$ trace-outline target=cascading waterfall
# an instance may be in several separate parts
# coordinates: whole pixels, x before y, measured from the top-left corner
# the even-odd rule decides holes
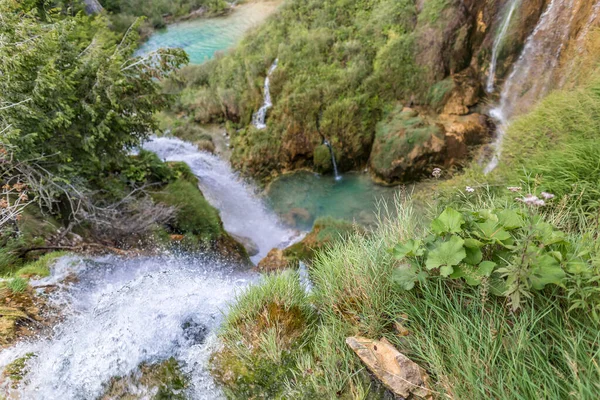
[[[503,140],[510,120],[517,112],[521,113],[525,111],[539,99],[548,93],[554,73],[559,64],[560,58],[566,45],[575,16],[574,7],[576,0],[552,0],[540,18],[536,27],[527,39],[523,50],[503,88],[498,106],[491,110],[489,115],[497,121],[496,139],[493,144],[494,154],[492,160],[485,166],[485,174],[493,171],[498,165],[501,155]]]
[[[338,171],[337,165],[333,148],[329,141],[326,139],[324,139],[324,144],[328,147],[331,157],[333,167],[334,171],[334,175],[336,180],[340,180],[342,178]]]
[[[163,137],[152,139],[144,145],[145,149],[155,152],[159,157],[168,161],[182,161],[187,163],[198,178],[200,187],[208,202],[219,210],[226,230],[230,233],[241,237],[248,238],[255,242],[259,249],[259,253],[251,259],[256,262],[265,256],[272,248],[288,245],[294,240],[296,233],[281,226],[276,215],[268,210],[264,203],[255,195],[253,189],[247,184],[243,182],[226,161],[212,154],[199,151],[194,145],[175,138],[167,138]]]
[[[273,106],[270,93],[270,77],[277,67],[278,63],[278,59],[275,60],[269,70],[264,83],[264,99],[263,104],[257,112],[253,114],[253,118],[252,123],[257,129],[266,129],[266,119],[267,111]]]
[[[507,33],[514,14],[520,1],[521,0],[511,0],[509,8],[502,23],[499,33],[496,37],[493,46],[492,55],[489,74],[486,89],[488,93],[492,93],[495,89],[495,85],[496,71],[499,51],[501,50],[504,39]]]
[[[217,260],[203,257],[144,257],[129,259],[108,256],[91,260],[70,256],[59,260],[50,277],[31,282],[33,286],[58,285],[59,289],[51,294],[48,301],[60,309],[64,318],[53,330],[51,337],[22,342],[0,352],[0,372],[13,361],[30,353],[36,355],[27,361],[23,379],[15,389],[5,380],[0,390],[0,397],[13,398],[55,400],[100,398],[106,391],[111,379],[138,374],[140,364],[160,363],[173,357],[190,380],[190,385],[185,394],[186,398],[205,400],[225,399],[207,371],[208,360],[217,343],[215,333],[229,304],[234,300],[236,292],[259,279],[258,275],[237,271]],[[138,385],[128,386],[128,390],[139,398],[154,398],[154,393]],[[77,276],[76,284],[59,283],[66,277],[73,274]]]

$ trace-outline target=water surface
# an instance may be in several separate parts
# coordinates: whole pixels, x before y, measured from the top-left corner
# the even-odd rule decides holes
[[[171,24],[164,29],[153,34],[138,50],[138,54],[144,54],[162,48],[182,48],[189,54],[191,64],[200,64],[214,57],[216,52],[226,50],[234,46],[244,35],[250,29],[258,25],[274,12],[280,1],[261,2],[238,5],[228,16],[213,18],[203,18]]]
[[[339,181],[332,176],[321,175],[305,171],[284,175],[270,184],[266,192],[268,203],[273,209],[287,223],[304,230],[310,230],[315,219],[319,217],[327,216],[356,222],[363,225],[374,225],[376,221],[376,213],[382,205],[392,206],[396,195],[403,189],[399,187],[386,187],[375,184],[367,174],[357,173],[345,173]]]

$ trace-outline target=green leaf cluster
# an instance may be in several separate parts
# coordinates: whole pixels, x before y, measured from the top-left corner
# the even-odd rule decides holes
[[[432,275],[437,275],[450,279],[460,279],[473,287],[485,283],[493,294],[507,296],[514,310],[518,309],[524,300],[532,296],[532,291],[540,291],[548,285],[565,286],[567,274],[576,271],[587,273],[592,258],[587,253],[577,252],[565,233],[557,229],[538,215],[516,206],[507,206],[499,209],[477,209],[473,211],[458,211],[448,206],[430,225],[430,236],[420,239],[413,239],[398,244],[391,250],[394,257],[403,262],[394,272],[393,280],[401,287],[410,290],[420,280]]]

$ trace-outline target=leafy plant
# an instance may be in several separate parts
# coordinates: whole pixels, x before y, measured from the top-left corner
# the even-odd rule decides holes
[[[547,222],[530,206],[509,205],[502,208],[460,212],[448,206],[430,225],[431,234],[423,239],[412,239],[396,245],[391,251],[395,258],[404,262],[394,271],[393,279],[401,287],[409,291],[419,281],[432,274],[453,279],[463,279],[468,285],[477,286],[485,282],[492,293],[507,297],[513,309],[519,309],[525,299],[531,297],[533,291],[540,291],[548,285],[564,286],[567,273],[589,274],[590,257],[588,253],[575,252],[573,244],[567,240],[567,235]],[[572,306],[577,308],[584,299],[579,298]]]

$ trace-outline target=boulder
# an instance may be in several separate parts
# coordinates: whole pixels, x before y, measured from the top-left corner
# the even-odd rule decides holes
[[[439,119],[444,126],[446,139],[446,155],[444,161],[445,166],[457,165],[468,156],[470,146],[478,145],[484,143],[490,135],[491,131],[488,117],[480,114],[471,114],[466,116],[446,115],[441,115]]]
[[[470,111],[470,107],[472,107],[478,103],[480,99],[481,85],[474,71],[468,68],[467,70],[459,74],[452,76],[453,84],[454,82],[453,88],[443,109],[443,114],[456,115],[467,115]]]
[[[348,345],[358,356],[367,367],[384,386],[396,395],[403,398],[407,398],[412,395],[421,398],[431,398],[430,392],[427,388],[427,384],[428,376],[424,370],[400,352],[390,343],[384,338],[379,341],[360,337],[349,337],[345,340]]]
[[[375,138],[370,159],[371,172],[378,178],[388,183],[407,182],[416,181],[429,175],[434,166],[443,166],[447,168],[460,165],[469,157],[470,147],[483,143],[487,140],[491,132],[489,119],[481,114],[428,116],[421,114],[415,115],[413,110],[398,107],[378,124]]]
[[[431,166],[443,162],[445,151],[445,142],[444,127],[424,116],[415,114],[414,110],[398,107],[377,125],[375,138],[370,157],[370,168],[377,178],[389,183],[398,182],[409,182],[417,180],[431,170]]]

